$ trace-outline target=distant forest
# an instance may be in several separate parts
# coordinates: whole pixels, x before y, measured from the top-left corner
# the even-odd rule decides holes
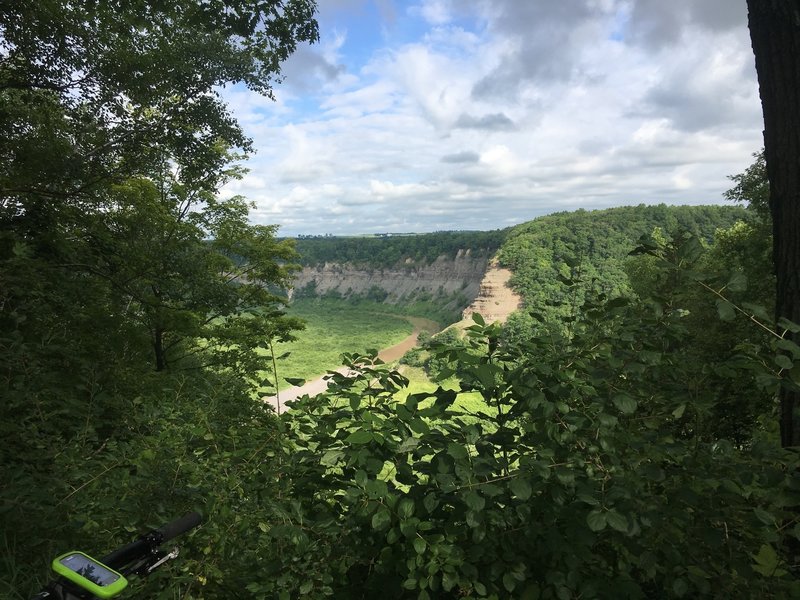
[[[314,237],[302,237],[296,240],[296,248],[300,256],[300,263],[304,266],[316,266],[328,262],[345,263],[368,268],[388,268],[410,259],[416,264],[430,264],[442,255],[453,259],[459,251],[468,251],[473,256],[491,256],[500,248],[509,231],[509,229],[489,231],[465,231],[439,232],[423,234],[380,237],[338,237],[334,236]]]
[[[655,232],[670,239],[686,235],[695,236],[706,243],[711,243],[717,230],[730,228],[738,221],[751,221],[754,217],[753,212],[735,206],[670,206],[662,204],[653,206],[640,205],[593,211],[582,210],[552,214],[518,225],[511,230],[499,254],[500,263],[515,272],[510,284],[524,297],[527,306],[539,308],[567,299],[572,290],[565,287],[564,281],[579,278],[587,286],[610,295],[617,295],[627,289],[628,283],[625,266],[628,256],[643,235],[651,235]]]

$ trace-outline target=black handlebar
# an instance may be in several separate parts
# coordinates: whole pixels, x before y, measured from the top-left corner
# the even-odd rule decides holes
[[[103,557],[100,562],[113,569],[118,569],[133,561],[145,556],[161,544],[195,527],[201,523],[202,519],[200,513],[192,512],[144,535],[138,540],[124,546]]]
[[[202,519],[201,515],[196,512],[191,512],[167,524],[156,530],[162,537],[160,543],[164,543],[185,532],[197,526],[201,523]]]
[[[158,546],[199,525],[203,519],[198,512],[192,512],[145,534],[135,541],[119,548],[100,559],[101,563],[125,575],[132,573],[142,576],[146,575],[168,559],[177,556],[177,552],[169,553],[158,550]],[[89,597],[86,592],[76,589],[74,585],[62,578],[48,584],[47,588],[35,596],[33,600],[63,600]]]

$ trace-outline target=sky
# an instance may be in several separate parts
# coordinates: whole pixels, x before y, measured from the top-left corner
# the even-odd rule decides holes
[[[251,222],[280,225],[280,236],[499,229],[554,212],[635,204],[720,204],[731,183],[726,177],[743,171],[763,144],[761,108],[743,0],[318,0],[319,43],[301,46],[282,66],[283,82],[275,88],[275,102],[236,86],[221,92],[257,150],[247,162],[248,174],[224,187],[223,195],[242,194],[254,203]]]

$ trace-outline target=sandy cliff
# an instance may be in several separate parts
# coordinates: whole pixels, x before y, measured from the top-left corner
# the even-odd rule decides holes
[[[473,302],[463,312],[463,319],[469,319],[473,313],[479,313],[488,324],[495,321],[505,322],[509,315],[521,306],[521,297],[510,288],[509,281],[512,275],[512,271],[500,267],[494,258],[490,264],[481,283],[479,293]]]

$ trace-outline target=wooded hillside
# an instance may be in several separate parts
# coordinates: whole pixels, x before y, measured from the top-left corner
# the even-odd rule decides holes
[[[336,263],[349,263],[355,266],[371,268],[389,268],[397,266],[399,262],[409,260],[417,264],[430,264],[441,256],[455,258],[459,251],[468,252],[475,256],[492,256],[502,244],[509,230],[495,230],[493,231],[461,231],[406,235],[343,237],[332,236],[302,237],[296,240],[296,248],[300,256],[300,263],[305,266],[317,266],[327,262]]]
[[[614,296],[628,289],[628,281],[624,268],[629,253],[636,247],[641,236],[651,234],[657,229],[667,236],[689,233],[711,243],[717,229],[727,229],[739,220],[752,221],[752,216],[742,208],[729,206],[669,206],[661,204],[654,206],[641,205],[593,211],[582,210],[551,214],[514,227],[510,232],[499,253],[500,262],[513,271],[512,285],[523,297],[528,307],[544,310],[545,306],[561,302],[581,302],[583,297],[577,298],[568,297],[567,289],[563,284],[564,279],[578,277],[588,287]]]

